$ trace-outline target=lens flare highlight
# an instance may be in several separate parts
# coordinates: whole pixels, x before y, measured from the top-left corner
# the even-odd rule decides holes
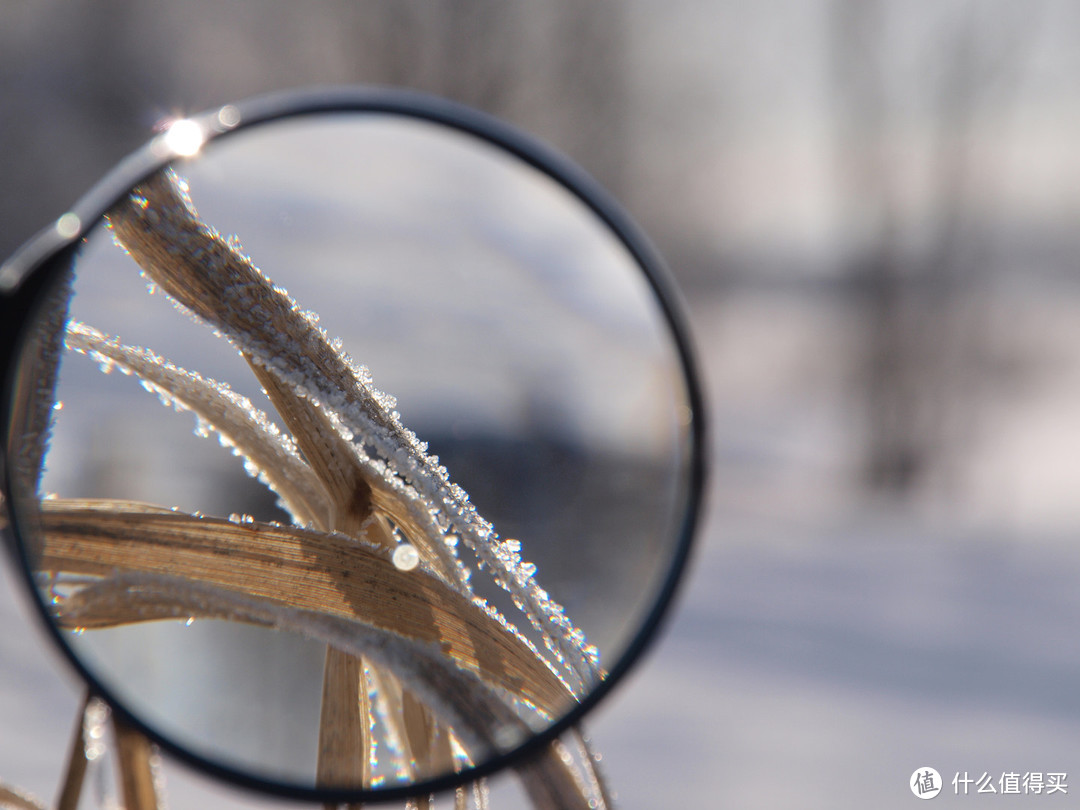
[[[179,119],[169,124],[164,134],[164,142],[170,151],[181,156],[189,157],[198,153],[205,140],[203,129],[197,122],[190,119]]]

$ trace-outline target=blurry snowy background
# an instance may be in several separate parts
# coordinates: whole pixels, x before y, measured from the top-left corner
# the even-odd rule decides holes
[[[624,807],[900,807],[916,801],[906,785],[916,767],[932,766],[946,777],[1066,772],[1070,794],[1009,797],[1008,806],[1065,806],[1080,789],[1080,233],[1080,6],[1067,0],[695,0],[528,4],[524,2],[275,2],[16,0],[0,5],[0,253],[7,255],[144,139],[157,120],[269,90],[328,82],[390,83],[437,92],[502,116],[567,152],[616,194],[659,244],[687,296],[711,400],[714,477],[696,564],[664,639],[589,724]],[[52,798],[80,697],[77,685],[42,642],[6,567],[0,614],[0,778]],[[266,801],[213,784],[170,762],[166,770],[172,807],[255,807]],[[958,803],[949,783],[938,802]]]

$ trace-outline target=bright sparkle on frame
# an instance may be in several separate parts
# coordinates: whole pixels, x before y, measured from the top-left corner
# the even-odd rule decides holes
[[[170,123],[164,135],[164,141],[169,150],[178,155],[188,157],[195,155],[201,147],[204,141],[204,135],[201,126],[193,120],[187,119],[180,119]]]

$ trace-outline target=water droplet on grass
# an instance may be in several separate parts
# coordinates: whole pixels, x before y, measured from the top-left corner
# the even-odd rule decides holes
[[[412,545],[408,543],[403,543],[395,548],[392,557],[392,562],[399,570],[406,571],[412,570],[418,566],[419,562],[419,555],[417,549]]]

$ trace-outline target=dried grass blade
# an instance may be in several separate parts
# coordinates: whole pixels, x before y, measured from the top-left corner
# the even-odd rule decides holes
[[[451,750],[449,732],[440,726],[437,719],[420,700],[408,691],[404,691],[401,698],[401,714],[411,756],[415,764],[416,772],[422,775],[430,775],[455,772],[456,764]]]
[[[4,810],[46,810],[46,805],[35,797],[9,786],[0,783],[0,807]]]
[[[384,410],[370,391],[358,390],[353,370],[343,364],[340,354],[319,328],[301,313],[295,303],[281,291],[275,290],[254,264],[239,249],[199,219],[182,182],[171,170],[159,173],[141,183],[131,195],[107,213],[114,237],[155,283],[186,309],[218,328],[259,363],[287,381],[295,377],[294,370],[302,370],[302,379],[319,380],[324,393],[346,398],[358,397],[357,403],[374,423],[391,428]]]
[[[432,714],[427,706],[408,690],[401,683],[392,673],[378,670],[368,670],[368,675],[377,698],[379,715],[392,737],[389,741],[401,758],[399,765],[407,778],[426,777],[452,772],[458,769],[459,764],[452,755],[450,748],[450,732],[439,724],[439,718]],[[440,756],[430,756],[432,750],[439,750]],[[443,747],[436,746],[440,739],[446,743]]]
[[[87,766],[85,727],[85,720],[86,712],[92,698],[87,694],[78,715],[69,753],[68,762],[57,803],[57,810],[77,810]]]
[[[316,782],[317,786],[328,788],[339,787],[371,786],[371,776],[369,752],[371,747],[370,728],[370,709],[367,692],[363,684],[363,663],[361,658],[328,645],[324,669],[323,700],[321,708]]]
[[[343,536],[255,522],[240,524],[132,504],[117,507],[117,502],[44,501],[44,542],[38,569],[111,577],[119,570],[170,576],[182,571],[187,580],[224,589],[274,605],[343,619],[406,639],[411,645],[434,646],[440,656],[553,717],[563,713],[572,699],[563,684],[524,641],[508,632],[478,606],[419,569],[405,573],[394,566],[385,550]]]
[[[148,739],[113,713],[113,724],[117,749],[117,762],[122,796],[126,810],[157,810],[158,804],[152,760],[155,755]]]
[[[37,314],[32,339],[27,341],[14,368],[15,375],[12,383],[11,412],[8,416],[10,424],[19,426],[18,440],[11,442],[5,450],[9,455],[10,469],[25,477],[25,481],[32,483],[35,490],[39,486],[49,439],[56,396],[55,392],[62,349],[63,325],[66,321],[71,293],[71,272],[67,269],[46,295]]]
[[[446,726],[453,727],[472,757],[491,757],[501,732],[527,736],[528,728],[478,675],[455,665],[435,646],[415,643],[394,634],[336,616],[285,607],[216,587],[168,576],[142,573],[118,575],[88,586],[64,600],[58,620],[61,626],[94,629],[159,619],[215,618],[254,624],[301,633],[366,658],[398,678],[425,701]]]
[[[489,810],[489,788],[486,779],[480,779],[472,784],[473,799],[476,810]]]
[[[371,489],[363,472],[354,461],[355,454],[350,445],[331,424],[326,416],[309,401],[297,397],[274,376],[256,364],[248,363],[294,437],[305,458],[327,492],[330,502],[329,523],[322,528],[333,529],[357,537],[372,515]]]
[[[597,810],[613,810],[615,806],[615,797],[608,784],[600,768],[600,756],[580,726],[576,726],[569,732],[569,736],[576,742],[584,776],[589,792],[594,798]]]
[[[572,768],[572,758],[566,756],[563,746],[556,740],[532,759],[516,767],[517,775],[537,810],[594,810],[580,783],[580,777]]]
[[[174,365],[145,349],[125,345],[82,323],[72,322],[67,325],[65,342],[69,349],[112,364],[124,371],[136,375],[148,387],[175,406],[189,410],[219,434],[225,442],[257,469],[269,487],[280,496],[291,513],[302,523],[325,528],[329,520],[330,508],[327,495],[321,483],[297,452],[292,442],[277,429],[263,412],[255,408],[248,399],[237,394],[225,385]]]

